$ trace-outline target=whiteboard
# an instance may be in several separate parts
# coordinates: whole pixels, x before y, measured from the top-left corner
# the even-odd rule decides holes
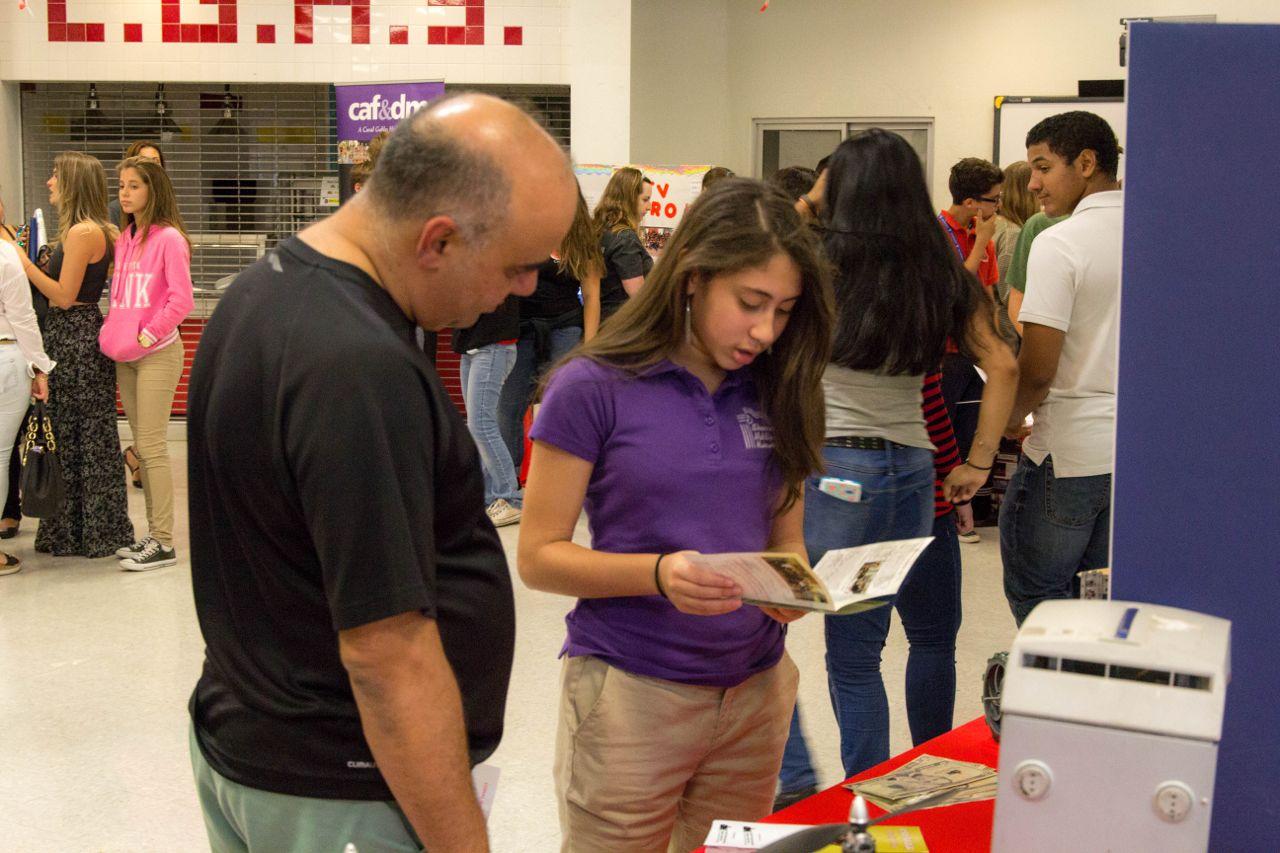
[[[1126,105],[1124,99],[1096,98],[1069,98],[1003,96],[995,99],[994,151],[995,163],[1003,168],[1016,160],[1024,160],[1026,156],[1025,137],[1032,127],[1044,118],[1067,111],[1082,110],[1096,113],[1110,124],[1117,137],[1121,147],[1125,148],[1126,128]],[[1123,177],[1125,158],[1121,156],[1118,177]]]

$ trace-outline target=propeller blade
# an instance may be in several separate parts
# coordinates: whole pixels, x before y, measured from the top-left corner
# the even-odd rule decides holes
[[[847,823],[833,823],[809,828],[774,842],[759,849],[758,853],[813,853],[828,845],[838,842],[848,833],[850,828]]]

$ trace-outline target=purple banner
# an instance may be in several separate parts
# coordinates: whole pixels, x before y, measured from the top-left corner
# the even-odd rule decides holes
[[[337,138],[339,142],[348,141],[366,142],[381,131],[391,129],[401,120],[444,94],[444,82],[421,82],[417,83],[390,83],[366,85],[336,85],[337,123]]]

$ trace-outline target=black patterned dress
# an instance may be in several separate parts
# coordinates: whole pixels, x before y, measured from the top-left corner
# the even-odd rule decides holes
[[[98,335],[104,318],[95,300],[105,285],[110,252],[103,260],[88,267],[79,298],[93,304],[75,305],[65,310],[50,306],[43,331],[46,353],[57,363],[49,378],[49,409],[66,484],[67,500],[61,515],[40,520],[35,543],[35,550],[61,556],[105,557],[134,541],[133,525],[128,515],[126,487],[121,468],[121,455],[115,405],[116,365],[99,350]],[[60,248],[51,259],[50,274],[56,279],[62,261]]]

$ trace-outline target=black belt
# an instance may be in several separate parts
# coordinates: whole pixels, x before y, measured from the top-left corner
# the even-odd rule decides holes
[[[884,450],[893,443],[879,437],[848,436],[828,438],[824,439],[824,446],[828,447],[869,450]]]

